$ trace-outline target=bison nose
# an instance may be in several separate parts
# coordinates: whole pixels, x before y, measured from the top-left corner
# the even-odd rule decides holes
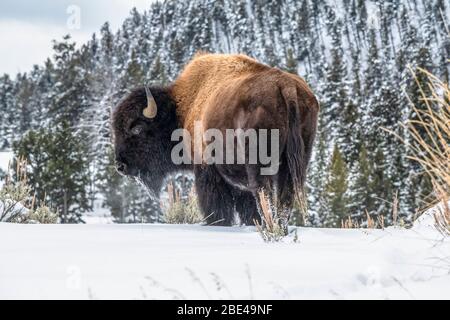
[[[125,175],[127,171],[127,165],[125,163],[121,162],[116,162],[116,169],[119,174],[123,174]]]

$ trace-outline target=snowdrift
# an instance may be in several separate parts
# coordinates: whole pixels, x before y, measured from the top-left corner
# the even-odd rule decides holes
[[[163,299],[242,299],[316,299],[361,299],[365,298],[386,299],[450,299],[450,240],[429,226],[425,216],[411,229],[389,228],[385,230],[329,229],[298,228],[298,242],[291,236],[281,243],[265,244],[253,228],[234,228],[158,225],[22,225],[0,224],[0,298],[59,299]]]

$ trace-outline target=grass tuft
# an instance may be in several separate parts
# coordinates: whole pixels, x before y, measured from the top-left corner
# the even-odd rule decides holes
[[[164,213],[164,221],[169,224],[197,224],[203,222],[204,219],[201,211],[198,205],[198,199],[193,188],[190,193],[186,199],[183,199],[179,190],[174,187],[173,183],[169,183],[168,186],[169,201],[169,205],[167,209]]]
[[[44,202],[36,206],[36,200],[35,196],[31,196],[33,190],[29,183],[27,176],[27,161],[19,157],[16,161],[15,175],[13,175],[10,167],[4,178],[4,183],[0,190],[0,222],[21,223],[30,223],[51,224],[57,222],[58,216],[50,207],[46,206]]]
[[[257,221],[255,221],[256,228],[262,237],[265,242],[277,242],[281,240],[286,236],[288,232],[286,223],[287,221],[286,217],[283,217],[283,214],[278,212],[275,206],[271,202],[269,198],[264,191],[260,191],[258,195],[259,196],[260,212],[262,221],[262,225]]]

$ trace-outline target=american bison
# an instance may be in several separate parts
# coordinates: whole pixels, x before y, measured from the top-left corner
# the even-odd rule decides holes
[[[144,87],[133,91],[119,104],[113,116],[113,124],[117,170],[122,174],[140,180],[157,197],[165,179],[171,173],[185,170],[194,171],[195,185],[200,207],[209,224],[220,225],[230,225],[238,221],[248,225],[260,220],[258,194],[263,190],[274,199],[273,205],[278,211],[290,212],[297,197],[301,195],[316,133],[319,105],[313,93],[304,80],[299,77],[268,66],[244,55],[198,54],[185,68],[179,77],[167,87]],[[212,129],[226,136],[224,146],[228,146],[231,138],[235,143],[238,136],[230,137],[224,133],[230,130],[264,130],[277,133],[278,141],[258,141],[258,148],[267,147],[276,158],[277,170],[268,175],[261,172],[267,166],[258,153],[256,162],[245,161],[240,163],[214,162],[202,158],[200,162],[174,161],[173,150],[180,145],[180,141],[174,141],[172,133],[182,129],[193,137],[197,134],[196,127],[203,134]],[[196,145],[189,139],[181,142],[185,145],[183,159],[191,159],[199,147],[203,152],[206,144],[204,137],[201,143]],[[246,145],[237,151],[236,144],[230,144],[236,152],[251,156],[252,149]],[[249,137],[244,135],[244,139],[236,142],[246,142]],[[287,225],[288,216],[281,224]]]

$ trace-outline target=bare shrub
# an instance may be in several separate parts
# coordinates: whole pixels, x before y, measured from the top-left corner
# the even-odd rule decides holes
[[[33,191],[31,186],[29,185],[27,175],[27,162],[23,159],[17,159],[14,177],[10,167],[4,178],[4,183],[0,189],[0,222],[23,223],[44,223],[42,224],[56,223],[58,215],[49,207],[43,203],[36,206],[35,196],[32,196]]]
[[[4,183],[0,190],[0,222],[19,222],[28,211],[25,205],[30,198],[31,188],[28,184],[26,173],[26,162],[19,159],[16,165],[16,179],[12,178],[11,169],[10,167],[4,179]]]

